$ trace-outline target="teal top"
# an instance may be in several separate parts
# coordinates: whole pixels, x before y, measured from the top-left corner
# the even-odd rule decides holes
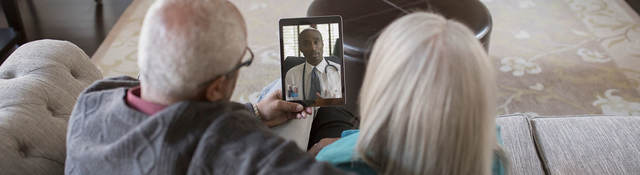
[[[362,161],[354,160],[355,154],[355,147],[359,134],[359,130],[347,130],[342,132],[341,139],[338,140],[322,149],[315,158],[318,160],[327,162],[341,169],[348,171],[355,172],[361,175],[373,175],[378,174],[374,170]],[[492,169],[493,175],[505,175],[505,169],[500,160],[497,156],[497,154],[494,154],[494,160]],[[496,127],[497,133],[496,131],[497,140],[501,146],[503,144],[500,131],[500,127],[498,126]]]

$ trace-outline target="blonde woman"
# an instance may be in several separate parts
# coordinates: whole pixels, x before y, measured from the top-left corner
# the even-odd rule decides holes
[[[343,137],[322,149],[316,158],[323,161],[327,161],[341,168],[365,174],[491,174],[493,165],[493,174],[504,174],[504,168],[498,160],[494,160],[494,148],[496,144],[494,76],[489,58],[479,42],[470,30],[461,23],[446,19],[436,14],[421,12],[416,12],[400,18],[388,26],[381,34],[374,45],[368,65],[360,99],[361,122],[360,131],[352,130],[343,132]]]

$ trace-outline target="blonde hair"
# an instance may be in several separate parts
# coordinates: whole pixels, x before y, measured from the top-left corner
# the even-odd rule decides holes
[[[356,149],[358,157],[382,174],[490,174],[492,158],[495,142],[495,104],[494,100],[495,82],[490,61],[482,46],[469,29],[459,22],[448,20],[438,15],[424,12],[416,12],[400,18],[385,28],[375,43],[367,68],[363,88],[360,95],[361,131]]]

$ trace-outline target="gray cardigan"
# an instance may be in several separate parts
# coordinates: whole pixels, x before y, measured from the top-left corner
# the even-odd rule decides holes
[[[174,104],[151,116],[147,115],[129,107],[125,101],[127,88],[137,86],[139,81],[128,77],[117,77],[96,82],[84,91],[80,96],[70,118],[67,137],[67,152],[65,174],[239,174],[330,174],[335,175],[343,173],[327,164],[315,161],[313,157],[298,149],[294,143],[283,139],[270,132],[263,124],[252,118],[251,114],[243,105],[230,102],[207,102],[185,101]]]

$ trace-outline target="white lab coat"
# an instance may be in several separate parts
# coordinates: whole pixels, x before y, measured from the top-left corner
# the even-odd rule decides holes
[[[303,96],[309,97],[309,95],[311,84],[311,73],[313,69],[313,66],[305,61],[303,64],[300,64],[288,70],[285,77],[285,92],[286,100],[303,100]],[[321,88],[320,98],[328,99],[331,98],[342,98],[342,77],[340,72],[341,68],[339,64],[328,61],[324,57],[323,60],[316,66],[320,74],[319,76]],[[290,90],[295,91],[297,88],[297,96],[292,96],[295,94],[289,94]],[[303,68],[305,71],[304,86],[303,85],[303,80],[302,76]],[[334,65],[329,67],[328,64]],[[302,90],[303,86],[306,89]],[[304,91],[307,94],[302,94]],[[333,66],[335,66],[336,70]]]

